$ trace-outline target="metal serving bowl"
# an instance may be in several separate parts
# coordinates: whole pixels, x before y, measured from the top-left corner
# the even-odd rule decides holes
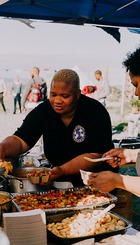
[[[12,205],[12,198],[10,194],[10,193],[4,191],[0,191],[0,226],[4,225],[3,224],[3,213],[8,212],[9,212]]]
[[[3,191],[5,186],[5,178],[4,177],[0,175],[0,191]]]
[[[21,193],[32,192],[41,191],[45,191],[51,187],[51,183],[50,185],[46,185],[44,186],[31,183],[30,178],[29,180],[28,174],[32,171],[38,169],[42,169],[40,168],[31,167],[27,167],[25,168],[18,168],[12,171],[11,175],[8,175],[7,177],[8,181],[9,191],[11,193]]]
[[[0,168],[0,176],[4,174],[5,170],[5,168]]]

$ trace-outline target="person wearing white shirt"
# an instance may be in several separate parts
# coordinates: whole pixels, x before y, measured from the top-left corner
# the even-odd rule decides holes
[[[108,80],[104,79],[102,75],[102,71],[101,70],[97,70],[94,72],[95,80],[95,84],[94,84],[96,87],[96,91],[94,93],[94,98],[104,105],[105,107],[106,105],[106,99],[107,97],[110,93],[110,88]]]

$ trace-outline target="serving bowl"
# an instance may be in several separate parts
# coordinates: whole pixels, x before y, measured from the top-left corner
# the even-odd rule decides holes
[[[5,168],[0,168],[0,176],[4,174],[5,172]]]
[[[25,167],[27,168],[18,168],[13,170],[11,174],[7,176],[8,181],[9,191],[12,193],[24,193],[28,192],[43,191],[50,187],[45,185],[38,185],[38,179],[37,182],[32,182],[29,177],[29,174],[33,171],[40,169],[42,168],[29,167]],[[35,181],[34,179],[33,181]]]
[[[4,191],[0,191],[0,224],[2,227],[3,223],[3,213],[8,212],[9,212],[12,205],[12,195],[11,197],[10,193]]]
[[[29,172],[28,175],[27,175],[32,184],[43,185],[45,185],[49,184],[50,174],[50,169],[48,169],[44,167],[40,168],[37,168]]]

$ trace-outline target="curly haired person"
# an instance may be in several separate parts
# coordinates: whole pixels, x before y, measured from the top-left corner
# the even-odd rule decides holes
[[[139,189],[140,183],[140,149],[133,149],[115,148],[117,149],[112,149],[103,154],[103,157],[112,157],[112,159],[107,161],[113,168],[118,168],[116,167],[121,166],[131,162],[136,162],[136,169],[139,176],[131,176],[123,175],[109,171],[107,172],[93,173],[89,175],[87,180],[85,184],[92,185],[100,190],[104,192],[108,192],[114,189],[115,188],[120,188],[128,191],[140,197],[140,187]],[[140,47],[138,47],[135,51],[131,53],[131,52],[127,54],[126,58],[123,62],[123,65],[129,74],[131,81],[132,84],[135,88],[135,95],[138,96],[138,97],[140,101]]]

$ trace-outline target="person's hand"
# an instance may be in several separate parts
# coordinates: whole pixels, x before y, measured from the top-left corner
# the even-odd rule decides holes
[[[61,167],[62,166],[57,166],[53,168],[50,172],[50,176],[49,180],[51,181],[55,180],[60,177],[63,176],[63,171]]]
[[[96,173],[92,173],[87,176],[87,183],[86,183],[87,185],[92,187],[95,188],[99,189],[100,191],[105,193],[108,192],[109,192],[116,188],[119,182],[120,177],[121,178],[119,174],[109,171],[102,171],[104,172]]]
[[[115,168],[116,167],[124,165],[128,163],[133,162],[136,160],[137,156],[137,153],[138,149],[137,151],[130,149],[118,148],[114,148],[116,149],[111,149],[111,150],[105,153],[104,153],[102,157],[114,157],[110,160],[107,160],[107,161],[111,166]]]

